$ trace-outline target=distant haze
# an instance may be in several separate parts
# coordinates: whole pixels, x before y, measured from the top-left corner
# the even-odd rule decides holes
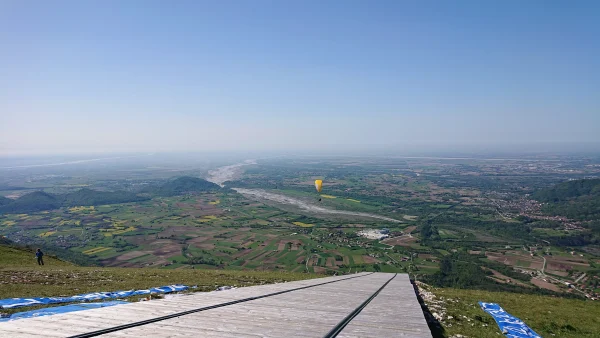
[[[239,1],[3,1],[0,5],[0,156],[37,154],[133,152],[308,151],[342,152],[437,147],[459,150],[464,147],[561,148],[579,145],[593,150],[600,142],[600,2],[480,1],[437,2],[379,1]]]

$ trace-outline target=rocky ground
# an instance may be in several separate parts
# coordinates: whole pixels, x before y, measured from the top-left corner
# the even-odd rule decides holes
[[[448,333],[454,330],[449,329],[458,326],[472,327],[479,325],[486,328],[490,325],[489,320],[483,319],[485,315],[482,310],[482,316],[476,316],[472,318],[463,314],[455,313],[454,306],[462,301],[458,298],[452,298],[436,295],[435,292],[441,290],[421,282],[415,282],[419,295],[423,303],[426,307],[428,311],[424,311],[426,319],[435,337],[465,338],[472,337],[477,337],[458,333],[452,334]]]

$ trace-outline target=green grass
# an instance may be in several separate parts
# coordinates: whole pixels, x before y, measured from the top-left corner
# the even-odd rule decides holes
[[[531,262],[519,260],[517,260],[516,265],[519,266],[524,267],[528,267],[526,268],[530,267],[531,263]]]
[[[432,208],[437,209],[447,209],[451,207],[451,205],[447,204],[434,204],[429,206]]]
[[[78,267],[51,257],[44,257],[46,266],[38,266],[33,253],[10,247],[0,245],[0,292],[1,298],[67,296],[90,292],[127,290],[132,289],[141,289],[178,283],[198,287],[192,291],[211,291],[219,286],[230,285],[239,287],[323,277],[315,274],[281,272],[247,271],[188,269],[173,270],[167,269]],[[10,313],[23,311],[23,309],[8,309],[1,312]]]
[[[436,288],[425,287],[437,297],[436,301],[442,300],[446,313],[441,323],[447,337],[460,334],[465,336],[482,338],[491,337],[502,337],[497,325],[491,316],[479,308],[478,301],[492,302],[497,303],[506,311],[522,320],[535,331],[543,337],[597,337],[600,330],[600,307],[597,302],[546,296],[472,290]],[[442,312],[434,306],[429,306],[431,312]],[[447,318],[452,315],[452,319]]]
[[[37,267],[37,261],[35,257],[35,252],[29,252],[22,249],[15,248],[8,246],[0,245],[0,268],[3,269],[7,267],[21,267],[26,266]],[[45,255],[43,259],[45,264],[55,266],[73,266],[73,264],[59,260],[51,256]]]
[[[185,266],[185,260],[179,250],[162,253],[157,251],[159,247],[151,243],[164,240],[185,245],[189,254],[222,260],[225,269],[230,269],[229,264],[237,259],[233,257],[246,241],[257,255],[246,255],[243,260],[252,260],[263,252],[277,250],[280,241],[301,240],[303,249],[320,251],[341,249],[340,242],[328,240],[324,233],[317,239],[313,239],[302,226],[329,226],[335,223],[294,215],[269,207],[264,207],[237,205],[224,197],[232,195],[215,196],[214,194],[203,194],[190,199],[186,197],[158,198],[133,204],[126,204],[106,206],[96,206],[93,214],[82,216],[79,211],[73,213],[68,209],[60,209],[54,212],[19,215],[13,214],[0,217],[0,230],[3,235],[19,238],[18,232],[23,222],[31,222],[35,217],[41,224],[35,231],[34,235],[50,231],[57,231],[49,237],[36,237],[43,249],[46,245],[42,241],[52,246],[56,236],[74,236],[78,239],[87,238],[85,242],[74,241],[74,246],[69,251],[80,253],[102,247],[106,250],[88,252],[82,256],[90,261],[101,264],[127,252],[135,250],[141,250],[152,253],[148,256],[126,260],[138,267],[160,260],[172,261],[177,258],[179,266],[168,266],[169,269]],[[199,219],[208,219],[206,215],[197,215],[190,217],[185,213],[196,211],[195,201],[213,201],[217,198],[223,202],[217,208],[234,208],[226,216],[219,214],[216,220],[204,223],[195,222]],[[276,254],[279,263],[291,264],[290,268],[295,269],[298,264],[287,258],[282,258],[286,252]],[[240,230],[240,226],[255,226],[257,222],[274,223],[278,226],[261,228],[256,226],[249,230]],[[205,244],[216,244],[214,249],[190,241],[195,237],[207,237]],[[366,253],[355,244],[352,249],[346,251],[347,255],[362,255]],[[235,265],[230,268],[236,269],[250,269],[266,257],[242,267]],[[136,229],[116,236],[103,236],[124,229],[132,227]],[[387,249],[389,247],[375,242],[375,250]],[[357,203],[338,198],[329,200],[352,204]],[[1,225],[6,221],[16,222],[13,226]],[[250,216],[239,216],[253,211],[257,213]],[[265,219],[270,215],[277,215],[275,220]],[[295,192],[299,195],[309,195],[305,192]],[[73,225],[78,221],[82,225]],[[357,264],[363,261],[357,258]],[[271,263],[267,266],[274,268]]]

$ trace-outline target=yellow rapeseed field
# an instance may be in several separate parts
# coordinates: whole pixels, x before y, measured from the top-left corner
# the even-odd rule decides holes
[[[75,206],[77,207],[73,207],[69,208],[69,211],[72,213],[86,212],[87,211],[91,212],[95,210],[95,207],[93,206]]]
[[[37,236],[41,237],[47,237],[51,235],[56,233],[56,231],[49,231],[42,233]]]
[[[107,251],[105,250],[110,250],[111,248],[102,247],[98,247],[96,248],[90,249],[82,252],[83,254],[90,255],[96,254],[100,252]]]
[[[306,223],[300,222],[293,222],[293,224],[301,227],[312,227],[315,225],[313,224]]]
[[[136,228],[132,226],[129,227],[125,229],[119,230],[117,230],[112,232],[113,235],[117,235],[128,232],[136,230]]]

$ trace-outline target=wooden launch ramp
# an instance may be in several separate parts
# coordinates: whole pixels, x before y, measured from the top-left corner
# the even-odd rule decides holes
[[[0,337],[231,337],[432,337],[412,285],[407,274],[375,273],[361,273],[357,274],[243,288],[207,293],[197,293],[166,299],[141,302],[42,317],[11,321],[0,324]]]

